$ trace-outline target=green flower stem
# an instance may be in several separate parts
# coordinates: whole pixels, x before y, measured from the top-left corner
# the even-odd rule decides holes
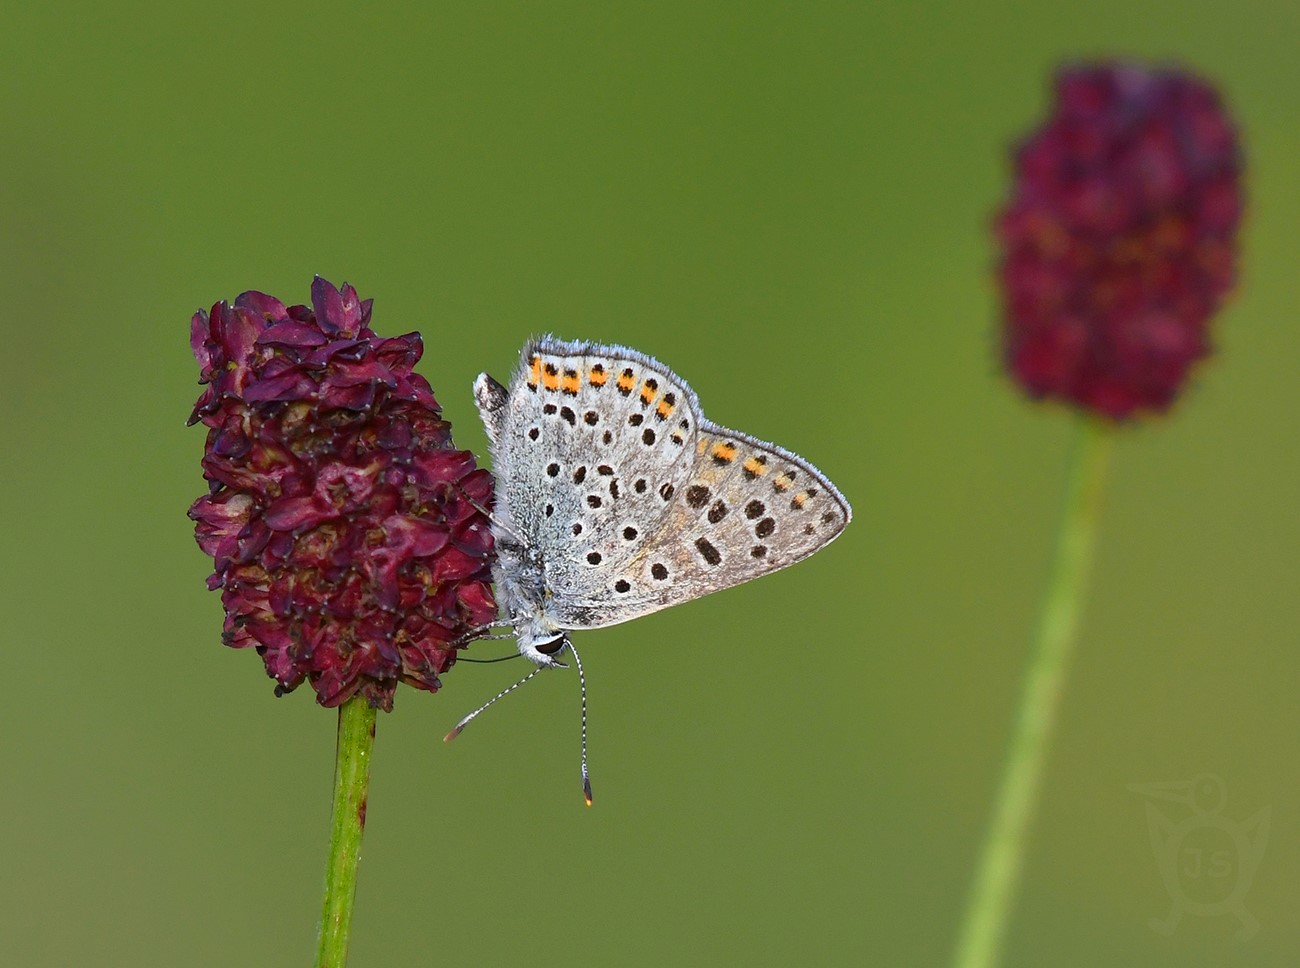
[[[370,762],[374,743],[377,712],[364,697],[357,695],[345,702],[339,709],[333,809],[325,894],[318,944],[316,968],[343,968],[346,962],[356,881],[366,817]]]
[[[1113,436],[1110,427],[1087,417],[1080,417],[1073,447],[1066,500],[1058,531],[1056,552],[1023,686],[1019,709],[989,827],[953,962],[956,968],[990,968],[997,964],[1012,902],[1015,897],[1050,738],[1079,621],[1097,529],[1103,484]]]

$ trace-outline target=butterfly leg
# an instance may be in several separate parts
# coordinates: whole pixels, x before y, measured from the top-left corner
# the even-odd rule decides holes
[[[515,638],[514,632],[504,633],[496,633],[491,630],[513,624],[507,619],[500,619],[497,621],[471,629],[449,644],[451,648],[457,648],[473,641],[484,640],[497,640]]]
[[[507,534],[520,543],[524,543],[513,527],[499,517],[490,509],[483,505],[462,489],[458,487],[461,495],[473,508],[483,514],[495,528]]]

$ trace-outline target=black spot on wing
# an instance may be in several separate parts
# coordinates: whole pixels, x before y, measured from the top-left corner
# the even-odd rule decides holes
[[[710,541],[704,537],[698,537],[695,542],[695,546],[704,560],[711,566],[715,566],[721,563],[722,559],[722,555]]]

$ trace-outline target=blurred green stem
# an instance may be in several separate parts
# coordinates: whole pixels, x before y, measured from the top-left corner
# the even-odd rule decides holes
[[[356,695],[339,708],[333,810],[324,902],[319,934],[316,968],[342,968],[346,963],[355,888],[366,815],[370,762],[374,743],[377,712],[364,697]]]
[[[998,963],[1003,937],[1020,878],[1028,831],[1037,799],[1050,738],[1079,621],[1099,517],[1102,489],[1113,435],[1110,427],[1081,415],[1078,420],[1070,466],[1067,495],[1059,527],[1055,556],[1024,680],[1018,714],[954,959],[955,968],[991,968]]]

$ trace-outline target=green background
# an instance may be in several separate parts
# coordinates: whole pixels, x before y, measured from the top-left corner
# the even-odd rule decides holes
[[[1300,543],[1297,438],[1300,7],[1284,2],[873,4],[21,4],[4,15],[0,193],[3,696],[0,706],[0,958],[5,965],[292,965],[310,962],[323,879],[335,718],[304,689],[278,702],[256,656],[219,645],[220,607],[184,510],[201,491],[202,430],[183,426],[199,387],[186,339],[191,312],[251,287],[303,302],[314,272],[359,286],[382,334],[422,331],[429,377],[462,445],[484,451],[469,385],[481,368],[505,377],[530,332],[628,343],[665,361],[694,385],[712,418],[795,449],[826,470],[855,505],[856,522],[834,547],[790,572],[580,639],[589,675],[595,808],[583,809],[578,785],[576,677],[548,674],[447,747],[439,740],[456,718],[519,674],[517,664],[456,667],[437,696],[402,690],[379,728],[352,952],[352,965],[943,965],[950,951],[998,771],[1059,510],[1070,421],[1062,410],[1026,404],[998,371],[988,218],[1007,187],[1006,145],[1043,116],[1048,72],[1063,59],[1117,53],[1185,62],[1219,82],[1240,121],[1250,164],[1240,290],[1216,327],[1217,352],[1171,416],[1125,430],[1112,463],[1095,576],[1007,949],[1007,966],[1285,966],[1300,962],[1296,556]],[[1225,779],[1231,822],[1271,807],[1271,832],[1245,905],[1263,927],[1241,943],[1232,916],[1189,918],[1168,938],[1146,925],[1170,910],[1134,783],[1186,779],[1206,770]]]

